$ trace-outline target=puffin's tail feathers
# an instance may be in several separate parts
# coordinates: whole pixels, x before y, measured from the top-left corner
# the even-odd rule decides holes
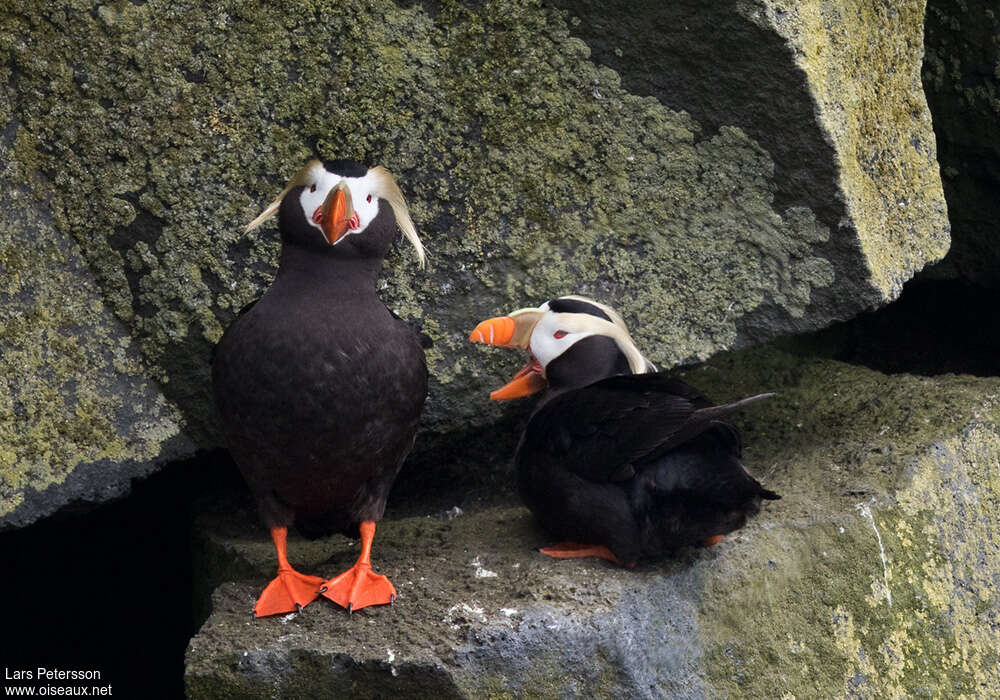
[[[765,399],[775,396],[775,392],[770,392],[756,395],[738,400],[734,402],[722,405],[699,409],[694,413],[701,418],[709,420],[721,419],[742,408]]]

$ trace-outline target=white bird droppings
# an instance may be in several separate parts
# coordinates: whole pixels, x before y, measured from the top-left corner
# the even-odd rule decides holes
[[[493,578],[498,576],[497,572],[489,570],[484,568],[478,556],[470,562],[470,566],[475,567],[475,578]]]

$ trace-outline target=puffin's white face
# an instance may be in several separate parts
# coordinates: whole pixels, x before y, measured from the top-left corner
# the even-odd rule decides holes
[[[591,317],[583,314],[571,313],[557,313],[550,310],[548,302],[538,307],[544,312],[536,324],[530,336],[529,349],[534,357],[544,369],[548,364],[568,350],[571,346],[585,338],[599,333],[588,321]]]
[[[592,336],[604,336],[614,341],[633,373],[656,372],[656,367],[643,356],[630,336],[623,320],[613,309],[585,297],[570,295],[543,304],[536,308],[519,309],[506,316],[492,318],[482,322],[469,334],[470,341],[531,351],[531,359],[507,385],[491,393],[491,400],[504,400],[532,394],[547,387],[546,367],[583,339]],[[553,310],[552,304],[563,311]]]
[[[344,236],[364,231],[379,213],[380,199],[386,201],[392,210],[395,221],[405,237],[413,245],[422,267],[425,260],[425,251],[416,231],[403,195],[390,172],[381,166],[371,167],[363,177],[346,177],[327,171],[321,160],[313,159],[306,164],[292,179],[281,193],[254,219],[244,229],[248,233],[277,213],[289,192],[300,185],[304,188],[298,199],[306,221],[319,230],[329,244],[334,245]]]
[[[325,235],[319,221],[319,212],[331,190],[341,182],[346,185],[350,193],[354,212],[344,236],[359,233],[365,230],[379,212],[379,198],[376,192],[377,178],[371,169],[362,177],[346,177],[327,171],[318,160],[309,169],[305,175],[305,187],[299,198],[306,221],[319,231],[320,235]]]

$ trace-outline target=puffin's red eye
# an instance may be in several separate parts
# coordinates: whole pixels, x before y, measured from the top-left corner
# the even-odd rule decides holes
[[[316,191],[316,185],[315,183],[311,185],[310,190],[311,193]]]
[[[567,335],[567,332],[563,330],[558,330],[553,334],[553,338],[560,339]]]
[[[367,195],[367,200],[366,200],[369,204],[372,200],[372,195],[370,194]]]

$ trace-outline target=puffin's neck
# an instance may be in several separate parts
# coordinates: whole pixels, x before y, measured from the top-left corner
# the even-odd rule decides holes
[[[632,374],[628,360],[611,337],[599,335],[593,335],[580,340],[562,354],[549,362],[546,368],[546,376],[551,392],[558,392],[582,387],[612,376]]]
[[[381,260],[370,258],[354,258],[334,256],[332,252],[313,250],[286,243],[282,245],[276,282],[298,286],[304,286],[317,292],[328,291],[342,297],[346,295],[355,296],[374,296],[376,279],[381,266]]]
[[[539,397],[533,409],[533,413],[537,413],[545,405],[570,389],[572,387],[558,387],[556,388],[548,387]]]

